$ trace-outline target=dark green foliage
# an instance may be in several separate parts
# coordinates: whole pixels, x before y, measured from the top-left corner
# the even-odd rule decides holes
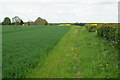
[[[31,25],[31,21],[29,21],[28,20],[27,25]]]
[[[79,23],[79,26],[84,26],[86,24],[84,23]]]
[[[49,25],[55,25],[53,23],[49,23]]]
[[[117,34],[118,32],[118,38],[117,36],[118,40],[118,48],[120,53],[120,23],[118,26]]]
[[[95,32],[97,27],[95,26],[89,26],[88,29],[89,32]]]
[[[34,22],[29,20],[29,21],[23,24],[27,25],[35,25],[35,23]]]
[[[11,23],[11,25],[15,25],[15,23]]]
[[[75,22],[77,23],[73,23],[72,25],[76,25],[83,26],[85,25],[85,23],[81,23]]]
[[[45,25],[48,25],[48,22],[46,21]]]
[[[32,25],[36,24],[32,21],[29,22],[31,23],[27,25]]]
[[[104,37],[108,40],[117,41],[118,36],[117,27],[109,26],[101,26],[97,28],[97,34],[100,36]]]
[[[93,25],[86,25],[86,29],[90,32],[95,32],[97,29],[97,27]]]
[[[85,25],[86,29],[90,32],[94,32],[97,31],[97,34],[102,37],[104,37],[108,40],[115,41],[117,44],[120,39],[120,37],[119,39],[120,33],[118,29],[118,24],[114,24],[110,23],[112,24],[98,24],[98,26],[90,25],[92,24],[87,24]]]
[[[20,25],[23,25],[24,23],[22,20],[21,18]]]
[[[79,25],[79,23],[77,22],[75,23],[73,24],[75,25]]]
[[[9,17],[5,17],[3,23],[2,21],[2,25],[11,25],[11,21]]]

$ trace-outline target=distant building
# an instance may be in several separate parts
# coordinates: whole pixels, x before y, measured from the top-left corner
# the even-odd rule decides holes
[[[37,25],[46,25],[47,23],[47,21],[46,20],[39,17],[38,16],[37,20],[35,20],[34,24]]]

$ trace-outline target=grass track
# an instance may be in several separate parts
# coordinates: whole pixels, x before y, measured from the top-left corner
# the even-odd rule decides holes
[[[117,50],[113,45],[113,44],[103,38],[97,36],[96,33],[90,33],[86,31],[84,27],[74,26],[72,26],[70,31],[63,36],[59,42],[49,54],[48,56],[44,61],[42,65],[41,64],[36,67],[31,73],[31,74],[26,75],[26,77],[35,78],[107,78],[111,77],[114,78],[118,77],[118,65],[117,60],[118,54]]]

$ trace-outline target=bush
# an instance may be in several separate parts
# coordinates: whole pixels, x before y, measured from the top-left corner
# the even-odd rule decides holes
[[[94,32],[97,31],[97,26],[89,24],[87,24],[85,25],[86,29],[90,32]]]
[[[118,29],[118,24],[116,23],[107,24],[103,24],[99,23],[100,24],[85,24],[86,29],[90,32],[94,32],[97,31],[97,35],[103,37],[105,37],[107,40],[114,41],[119,44],[117,44],[119,47],[120,43],[120,31],[119,33],[120,29],[119,27]],[[96,25],[98,26],[95,26]]]
[[[73,23],[72,25],[76,25],[83,26],[85,25],[85,23],[81,23],[75,22],[77,23]]]
[[[106,25],[97,27],[97,34],[100,36],[104,37],[108,40],[117,41],[118,39],[118,30],[116,26],[109,26],[107,25],[105,26]]]
[[[102,29],[102,27],[97,27],[97,33],[99,36],[103,36]]]
[[[97,28],[96,26],[88,26],[88,31],[91,32],[95,32]]]

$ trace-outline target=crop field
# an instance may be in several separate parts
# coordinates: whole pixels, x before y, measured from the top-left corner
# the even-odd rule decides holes
[[[36,67],[38,63],[42,64],[43,62],[44,57],[48,55],[49,51],[54,47],[61,38],[70,28],[71,27],[65,27],[47,26],[3,26],[3,47],[2,45],[3,52],[2,54],[3,60],[2,60],[4,64],[3,65],[3,77],[12,78],[14,77],[15,78],[25,77],[25,74],[29,73],[30,71]]]
[[[61,24],[63,25],[57,25],[37,26],[32,25],[30,26],[2,26],[3,30],[3,44],[2,48],[3,50],[2,54],[3,62],[3,78],[118,78],[118,53],[116,37],[114,37],[116,41],[113,41],[112,37],[109,38],[110,35],[106,35],[108,34],[104,32],[105,36],[101,36],[97,33],[101,30],[102,30],[100,26],[97,28],[98,25],[94,24],[92,24],[92,29],[90,25],[84,25],[84,26],[65,24],[67,25]],[[104,38],[107,36],[108,39]],[[103,30],[101,33],[102,34]]]

